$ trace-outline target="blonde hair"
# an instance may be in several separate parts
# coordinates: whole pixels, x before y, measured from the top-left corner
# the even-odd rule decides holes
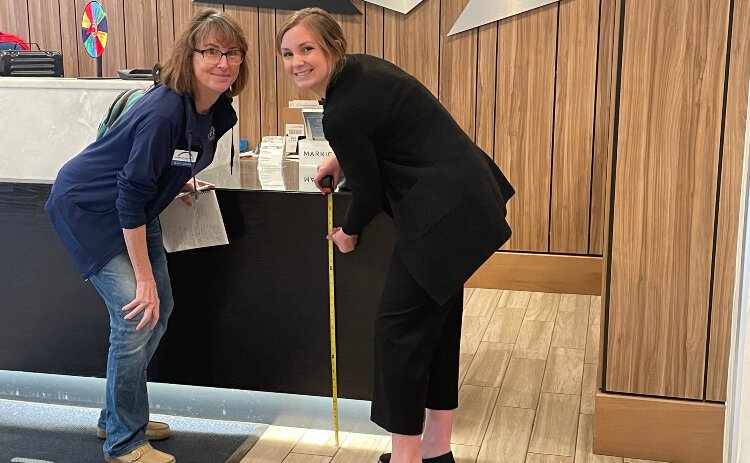
[[[166,86],[178,93],[185,94],[192,94],[194,90],[195,78],[193,68],[193,59],[194,51],[203,40],[210,36],[225,46],[238,49],[246,54],[248,49],[246,36],[240,24],[229,14],[213,9],[207,9],[195,15],[187,26],[176,40],[169,56],[159,71],[159,80]],[[241,93],[250,77],[246,58],[240,65],[238,77],[226,93],[230,96],[235,96]]]
[[[299,10],[287,19],[279,29],[276,36],[276,51],[281,56],[281,43],[284,35],[292,28],[300,24],[304,24],[314,38],[329,61],[331,72],[329,78],[329,82],[335,78],[343,67],[345,60],[347,41],[339,24],[330,14],[321,8],[314,7]]]

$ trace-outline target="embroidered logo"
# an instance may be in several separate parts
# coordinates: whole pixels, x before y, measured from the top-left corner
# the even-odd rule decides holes
[[[208,141],[213,141],[215,138],[215,127],[213,126],[211,126],[208,135]]]

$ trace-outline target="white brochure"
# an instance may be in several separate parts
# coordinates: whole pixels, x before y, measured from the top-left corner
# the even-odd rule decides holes
[[[282,165],[286,140],[284,136],[265,136],[261,142],[260,151],[257,165],[260,184],[264,190],[285,190],[286,188],[284,183]]]

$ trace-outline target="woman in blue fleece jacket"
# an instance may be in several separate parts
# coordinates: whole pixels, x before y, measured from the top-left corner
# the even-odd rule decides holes
[[[235,125],[237,118],[230,101],[242,91],[250,75],[244,59],[248,45],[240,24],[227,13],[207,9],[195,16],[176,42],[160,73],[160,82],[123,115],[103,137],[90,145],[60,169],[45,208],[53,224],[84,278],[92,282],[107,306],[111,328],[105,403],[98,424],[97,435],[106,439],[103,448],[105,460],[115,462],[169,463],[175,461],[171,455],[153,449],[147,441],[169,437],[167,424],[150,422],[146,382],[147,366],[166,328],[173,302],[158,215],[180,192],[193,190],[196,185],[194,175],[211,163],[218,139]]]

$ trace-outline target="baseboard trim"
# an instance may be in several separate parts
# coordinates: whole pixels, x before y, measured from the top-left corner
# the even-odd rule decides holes
[[[643,397],[604,393],[600,391],[596,394],[595,405],[593,445],[594,454],[616,456],[655,461],[666,461],[674,463],[721,463],[723,456],[723,437],[725,404]]]
[[[578,294],[601,295],[602,287],[602,273],[603,261],[601,257],[522,253],[504,252],[497,252],[466,282],[466,287],[507,289],[529,291]]]

